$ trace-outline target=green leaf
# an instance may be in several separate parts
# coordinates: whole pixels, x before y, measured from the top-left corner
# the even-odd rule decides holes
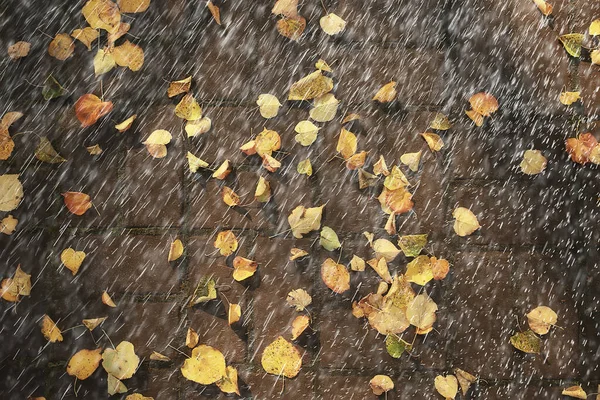
[[[64,93],[64,89],[55,78],[51,75],[49,75],[46,80],[43,87],[42,92],[44,99],[48,101],[55,98],[62,96]]]
[[[510,343],[517,349],[526,353],[540,354],[541,350],[542,342],[540,338],[532,331],[528,330],[529,331],[517,333],[510,338]]]
[[[45,137],[41,137],[40,142],[35,150],[35,157],[41,161],[48,163],[53,164],[61,163],[67,161],[63,157],[59,155],[53,147],[50,141]]]
[[[581,54],[581,50],[583,42],[584,34],[572,33],[570,34],[566,34],[559,37],[559,39],[562,43],[565,49],[570,55],[574,57],[579,58]]]
[[[335,231],[331,227],[324,226],[320,233],[320,243],[327,251],[332,251],[341,247],[341,244]]]
[[[386,339],[386,347],[388,354],[394,358],[400,358],[402,354],[406,351],[408,352],[412,350],[413,345],[403,340],[398,338],[394,335],[388,335]]]
[[[426,234],[422,234],[420,235],[407,235],[400,237],[398,243],[401,249],[406,257],[414,257],[418,256],[427,243],[428,235]]]
[[[191,305],[195,305],[200,303],[204,303],[217,298],[216,283],[214,279],[210,278],[203,278],[198,285],[192,297]]]

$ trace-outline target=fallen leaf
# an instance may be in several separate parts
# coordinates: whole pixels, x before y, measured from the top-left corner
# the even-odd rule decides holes
[[[284,17],[277,21],[277,30],[281,35],[290,39],[296,41],[300,38],[306,27],[306,19],[301,16],[296,16],[292,17]]]
[[[421,134],[421,135],[424,139],[429,147],[431,151],[435,152],[439,151],[444,147],[444,143],[442,139],[441,139],[439,135],[432,133],[426,132]]]
[[[583,42],[584,36],[583,34],[575,33],[571,33],[569,34],[565,34],[558,37],[568,54],[576,58],[579,58],[581,54],[581,50]]]
[[[79,98],[75,104],[75,112],[78,119],[81,123],[81,127],[88,127],[96,123],[98,119],[112,111],[113,107],[113,103],[109,101],[104,103],[100,98],[92,94],[85,94]]]
[[[390,377],[386,375],[376,375],[370,380],[369,384],[371,389],[376,396],[379,396],[393,389],[394,389],[394,384]]]
[[[464,397],[465,396],[466,396],[471,384],[477,381],[477,378],[471,374],[461,369],[455,367],[454,372],[460,386]]]
[[[168,262],[170,262],[174,261],[178,259],[182,256],[184,251],[184,247],[182,241],[179,239],[175,239],[171,244],[168,256]]]
[[[73,53],[75,48],[74,43],[72,39],[68,34],[64,33],[58,33],[50,43],[48,47],[48,54],[53,57],[61,61],[63,61],[70,57]]]
[[[521,171],[528,175],[533,175],[541,173],[545,168],[547,164],[547,159],[543,156],[539,150],[526,150],[523,156],[523,160],[520,164]]]
[[[296,289],[289,292],[287,296],[286,301],[290,306],[295,307],[296,311],[300,312],[305,310],[306,307],[312,303],[312,298],[305,289]]]
[[[20,296],[29,296],[31,291],[31,275],[24,272],[19,265],[16,270],[12,278],[2,279],[0,292],[3,299],[10,302],[17,302],[20,300]]]
[[[375,252],[378,259],[382,257],[388,262],[393,261],[400,252],[400,251],[393,243],[386,239],[378,239],[373,242],[372,247]]]
[[[338,34],[344,30],[346,25],[346,21],[345,21],[334,13],[330,13],[322,17],[321,17],[319,22],[322,29],[325,33],[332,36]]]
[[[328,122],[334,119],[338,109],[339,101],[333,94],[329,93],[319,97],[314,100],[313,107],[309,112],[309,116],[314,120],[318,122]]]
[[[333,81],[331,78],[324,76],[320,70],[317,70],[296,82],[291,87],[288,96],[288,100],[308,100],[320,97],[329,92],[333,89]]]
[[[298,133],[295,137],[295,141],[304,146],[308,146],[316,141],[318,132],[320,128],[316,126],[311,122],[306,120],[300,122],[295,126],[294,130]]]
[[[529,330],[525,332],[520,332],[514,335],[510,339],[510,343],[517,349],[526,353],[540,354],[541,350],[542,343],[540,338],[536,336],[534,332]]]
[[[414,204],[412,200],[412,194],[403,187],[396,190],[388,190],[385,186],[378,198],[380,202],[383,211],[388,214],[394,213],[398,215],[405,213],[413,209]]]
[[[92,350],[83,349],[74,354],[70,359],[67,365],[66,371],[68,375],[74,376],[79,380],[85,380],[93,374],[99,366],[100,362],[102,358],[101,354],[103,349],[99,348],[98,349]]]
[[[254,275],[257,269],[258,265],[255,261],[242,257],[236,256],[233,261],[234,270],[233,275],[234,280],[238,281],[242,281]]]
[[[373,100],[382,103],[387,103],[392,102],[396,98],[397,94],[396,87],[396,81],[391,81],[380,88],[373,98]]]
[[[146,146],[146,148],[150,155],[154,158],[163,158],[167,155],[167,151],[166,144],[169,144],[171,142],[172,136],[170,132],[166,130],[160,129],[152,132],[148,138],[142,143]]]
[[[90,27],[86,27],[82,29],[76,29],[72,31],[71,35],[74,39],[78,40],[82,43],[87,47],[88,51],[91,51],[91,46],[94,41],[98,38],[99,34],[97,30]]]
[[[198,120],[192,121],[188,121],[185,126],[185,130],[188,137],[194,137],[208,132],[212,128],[212,123],[211,119],[206,116]]]
[[[368,172],[361,168],[360,167],[358,171],[359,185],[359,189],[365,189],[365,188],[374,186],[377,184],[378,180],[377,176]]]
[[[80,216],[86,213],[92,206],[92,204],[90,196],[84,193],[80,192],[66,192],[61,194],[64,198],[64,203],[68,210],[73,214]]]
[[[216,382],[216,384],[222,392],[227,393],[235,393],[239,396],[240,394],[238,384],[238,374],[237,369],[231,366],[226,366],[226,373],[221,380]]]
[[[280,335],[276,340],[267,346],[264,351],[261,358],[261,364],[263,368],[267,373],[279,376],[282,375],[288,378],[293,378],[299,373],[302,362],[302,357],[299,351],[292,344],[282,337]]]
[[[464,112],[466,113],[466,114],[475,124],[475,125],[479,127],[483,125],[484,119],[484,117],[480,114],[473,110],[468,110]]]
[[[406,315],[410,324],[422,330],[426,330],[432,327],[436,319],[436,312],[438,309],[437,305],[426,293],[417,295],[408,305],[406,311]]]
[[[102,365],[106,372],[119,380],[131,378],[136,371],[140,360],[138,356],[135,353],[133,344],[127,341],[122,341],[113,349],[109,348],[105,349],[102,355]]]
[[[590,133],[584,133],[575,138],[570,138],[566,140],[566,149],[570,156],[572,161],[580,164],[584,164],[590,161],[590,157],[593,151],[598,145],[597,139]]]
[[[182,93],[186,93],[190,91],[192,78],[193,77],[189,76],[181,80],[170,82],[167,92],[169,98],[174,97]]]
[[[451,129],[452,125],[446,115],[439,112],[435,114],[434,118],[430,124],[430,128],[437,130],[446,130]]]
[[[355,113],[350,113],[346,115],[342,121],[342,124],[345,124],[356,120],[360,120],[360,115]]]
[[[68,161],[58,154],[47,137],[44,136],[40,138],[40,141],[34,152],[35,157],[41,161],[52,164],[56,164]]]
[[[386,349],[388,354],[394,358],[400,358],[405,351],[409,352],[413,349],[413,345],[399,338],[395,335],[388,335],[386,339]]]
[[[430,259],[432,274],[433,272],[433,280],[441,280],[445,278],[449,272],[450,265],[448,261],[444,259],[438,259],[435,257],[431,257]]]
[[[86,256],[86,253],[82,251],[76,251],[71,248],[67,248],[61,252],[60,259],[64,266],[71,271],[74,277],[77,273]]]
[[[533,0],[536,5],[540,11],[544,16],[548,16],[553,13],[553,8],[551,4],[548,3],[544,0]],[[592,34],[591,31],[591,26],[590,29],[590,34]]]
[[[498,110],[499,106],[497,99],[493,95],[483,92],[479,92],[470,97],[469,101],[472,109],[477,113],[483,116],[488,117],[490,116]]]
[[[14,232],[18,223],[18,220],[11,215],[9,215],[0,220],[0,232],[1,234],[12,235]]]
[[[137,117],[137,114],[134,114],[122,122],[114,126],[121,133],[126,131],[129,130],[133,123]]]
[[[239,321],[241,317],[241,306],[238,304],[230,304],[228,310],[228,323],[230,326]]]
[[[550,308],[546,306],[537,307],[527,314],[528,322],[530,329],[534,332],[540,335],[543,335],[548,333],[551,327],[555,325],[557,321],[557,314]]]
[[[298,0],[277,0],[271,12],[275,15],[283,15],[287,17],[294,17],[298,15]]]
[[[118,29],[121,22],[121,16],[119,8],[116,4],[109,0],[89,0],[84,6],[82,10],[82,14],[92,29],[102,29],[110,32],[114,32]]]
[[[254,196],[256,201],[264,203],[269,201],[271,194],[271,190],[269,182],[265,178],[261,176],[258,181],[256,187]]]
[[[59,342],[63,342],[63,337],[60,330],[55,323],[48,315],[44,315],[43,317],[41,331],[44,336],[48,341],[52,343]]]
[[[196,347],[198,345],[199,341],[199,335],[193,328],[189,327],[188,328],[186,336],[186,345],[187,347],[192,349]]]
[[[561,92],[560,96],[559,97],[559,101],[564,105],[565,105],[569,106],[577,101],[581,98],[580,96],[581,92],[577,91],[578,92]]]
[[[309,253],[304,250],[296,248],[292,248],[290,251],[290,255],[289,260],[292,261],[301,258],[305,257]]]
[[[561,394],[564,395],[575,398],[582,399],[587,399],[587,395],[586,393],[581,386],[572,386],[563,390]]]
[[[419,235],[405,235],[400,237],[398,241],[400,248],[406,257],[414,257],[418,256],[427,243],[428,235],[426,234],[421,234]]]
[[[407,165],[411,171],[416,172],[418,171],[421,157],[422,153],[420,150],[419,152],[413,153],[406,153],[402,155],[401,154],[400,160],[403,164]]]
[[[364,259],[356,255],[353,255],[353,257],[350,262],[350,267],[352,271],[355,271],[359,272],[364,271],[366,266],[365,261]]]
[[[147,10],[150,4],[150,0],[118,0],[118,7],[122,13],[138,13],[143,12]]]
[[[410,262],[407,266],[407,270],[405,275],[407,280],[417,284],[423,286],[433,279],[433,273],[430,258],[425,255],[420,255]]]
[[[379,258],[373,259],[367,262],[380,277],[386,282],[390,283],[392,282],[392,278],[390,274],[386,259],[383,257]]]
[[[208,0],[207,2],[207,6],[213,18],[218,25],[221,25],[220,11],[219,7],[213,4],[212,1]]]
[[[297,166],[297,172],[300,174],[306,175],[311,177],[313,172],[312,165],[309,158],[304,160],[300,161]]]
[[[199,168],[206,168],[210,165],[208,163],[195,156],[195,155],[190,152],[187,152],[186,158],[187,156],[188,164],[189,168],[192,173],[196,173]]]
[[[455,399],[458,392],[458,383],[457,378],[453,375],[441,376],[443,375],[437,375],[434,381],[435,387],[439,394],[445,398],[446,400],[451,399]]]
[[[200,106],[196,100],[191,93],[187,93],[180,101],[175,108],[175,114],[180,118],[190,121],[199,120],[202,116],[202,110]]]
[[[107,318],[108,317],[100,317],[102,318],[84,319],[82,321],[83,325],[89,330],[92,331],[97,327],[103,323]]]
[[[29,54],[30,48],[31,47],[30,43],[23,41],[19,41],[8,47],[8,55],[12,60],[16,60],[25,57]]]
[[[350,275],[347,269],[344,265],[338,263],[329,257],[323,263],[321,267],[321,277],[326,286],[336,293],[340,294],[350,289]]]
[[[262,157],[266,155],[272,155],[273,152],[279,150],[281,146],[281,139],[278,133],[275,131],[264,128],[256,137],[254,141],[255,142],[254,146],[257,154]]]
[[[102,303],[112,308],[115,308],[116,306],[116,305],[110,296],[106,291],[104,291],[101,297]]]
[[[58,97],[61,97],[64,93],[64,89],[56,79],[50,74],[46,79],[43,86],[42,91],[42,95],[46,101],[48,101]]]
[[[281,162],[280,162],[270,155],[269,154],[265,154],[263,158],[262,166],[266,169],[271,172],[274,172],[281,167]]]
[[[155,351],[153,351],[149,357],[150,360],[158,361],[162,361],[167,362],[172,360],[168,357],[162,354]],[[134,397],[133,397],[134,399],[136,398]],[[130,395],[133,396],[135,395]]]
[[[237,250],[238,246],[238,242],[236,237],[234,233],[230,230],[225,230],[227,231],[222,231],[218,233],[217,237],[214,243],[215,248],[219,249],[221,255],[228,256],[232,254]]]
[[[109,32],[107,36],[107,40],[108,44],[109,47],[113,47],[116,41],[127,33],[128,33],[131,27],[130,23],[121,22],[117,28],[112,32]]]
[[[212,175],[213,178],[220,180],[224,180],[229,174],[232,170],[232,168],[229,160],[227,158],[214,172]]]
[[[109,395],[121,394],[127,392],[128,388],[124,385],[122,381],[118,379],[111,374],[108,374],[107,383],[107,390]]]
[[[191,305],[195,305],[201,303],[207,302],[213,300],[217,298],[216,283],[214,279],[210,278],[211,279],[202,279],[197,286],[192,299]]]
[[[405,187],[410,184],[408,180],[402,171],[397,166],[393,166],[391,171],[386,177],[384,181],[384,187],[391,191],[394,191]]]
[[[288,220],[293,236],[300,239],[303,235],[315,230],[319,230],[324,205],[319,207],[306,208],[302,206],[297,206],[288,217]]]
[[[332,68],[328,65],[329,64],[322,59],[320,59],[316,62],[315,67],[319,70],[329,72],[333,72]]]
[[[452,215],[455,219],[454,226],[454,230],[456,234],[462,237],[470,235],[481,227],[479,223],[475,214],[468,209],[463,207],[459,207],[454,210]]]
[[[232,207],[238,206],[240,203],[240,197],[230,188],[226,186],[224,186],[222,190],[222,197],[223,201],[227,206]]]
[[[387,177],[390,173],[388,169],[387,164],[384,157],[380,155],[379,159],[373,166],[373,173],[376,175],[382,175],[382,174]],[[407,183],[408,185],[408,181],[406,181]]]
[[[139,46],[132,43],[127,40],[119,46],[114,47],[112,50],[112,55],[116,64],[122,67],[126,67],[135,72],[136,71],[140,70],[144,63],[144,54],[143,49]]]
[[[340,153],[344,159],[347,159],[356,153],[357,147],[357,139],[355,135],[351,132],[342,127],[339,137],[337,145],[335,150]]]
[[[310,320],[309,316],[305,315],[299,315],[293,320],[292,325],[292,340],[296,340],[306,329],[309,326]]]
[[[341,247],[341,244],[335,231],[331,227],[325,226],[321,229],[320,236],[320,243],[322,247],[329,251],[335,250]]]
[[[101,147],[97,144],[95,145],[86,147],[86,149],[90,155],[98,155],[102,153],[103,151]]]

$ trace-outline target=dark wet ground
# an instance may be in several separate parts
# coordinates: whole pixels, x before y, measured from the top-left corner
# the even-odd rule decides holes
[[[565,139],[589,130],[598,137],[600,67],[569,59],[555,36],[585,30],[600,13],[600,2],[555,0],[552,28],[529,0],[324,1],[325,6],[349,22],[341,37],[327,37],[317,24],[324,11],[318,1],[301,1],[300,13],[307,19],[307,29],[298,44],[277,34],[271,1],[218,0],[224,27],[216,26],[201,0],[154,0],[146,13],[133,15],[130,40],[144,47],[146,63],[139,73],[119,68],[96,79],[93,72],[93,54],[77,43],[75,55],[63,63],[46,54],[50,36],[84,26],[81,1],[3,0],[0,5],[0,50],[21,39],[32,43],[31,55],[15,63],[6,57],[0,63],[1,111],[22,111],[26,116],[14,126],[16,149],[9,160],[0,162],[0,174],[18,173],[26,191],[23,203],[12,213],[20,222],[13,236],[0,235],[0,264],[3,277],[11,276],[19,263],[33,278],[32,294],[17,305],[1,302],[0,392],[4,400],[41,396],[51,399],[74,399],[73,378],[65,374],[66,361],[79,349],[111,345],[99,332],[76,328],[64,333],[64,342],[48,344],[40,332],[39,321],[47,313],[64,329],[78,325],[83,318],[109,316],[103,327],[112,341],[131,340],[143,361],[137,374],[125,382],[129,389],[157,399],[194,399],[225,398],[214,385],[207,387],[184,380],[179,370],[184,358],[171,347],[184,349],[187,327],[198,330],[201,342],[218,348],[239,371],[242,394],[256,399],[374,399],[367,383],[374,374],[389,374],[396,386],[387,399],[438,399],[433,377],[460,367],[482,378],[466,397],[470,399],[559,399],[562,388],[578,383],[593,394],[600,382],[600,337],[599,194],[598,166],[572,164],[563,148]],[[352,276],[352,291],[336,296],[320,281],[319,266],[332,254],[319,247],[316,232],[300,240],[284,235],[268,237],[288,229],[287,216],[294,207],[326,204],[323,224],[334,228],[344,243],[340,263],[348,263],[353,254],[373,257],[361,233],[368,230],[382,236],[385,220],[374,191],[358,191],[357,177],[338,160],[332,160],[343,114],[356,111],[363,119],[352,128],[373,163],[381,153],[391,166],[404,152],[424,150],[423,167],[408,179],[420,183],[414,194],[415,213],[398,218],[400,234],[429,233],[428,252],[452,262],[448,278],[426,287],[440,308],[434,332],[416,340],[413,358],[392,359],[385,350],[384,337],[350,314],[351,302],[376,289],[378,280],[373,269]],[[260,93],[271,93],[283,101],[292,82],[311,72],[320,57],[334,68],[335,95],[342,102],[337,119],[324,125],[315,144],[303,149],[294,142],[294,125],[308,116],[308,106],[286,102],[276,118],[265,122],[254,103]],[[270,205],[249,204],[247,217],[227,208],[220,199],[220,182],[188,171],[184,154],[188,151],[215,165],[229,157],[236,169],[225,183],[250,200],[258,177],[267,175],[255,158],[247,158],[237,149],[265,126],[280,133],[286,157],[279,172],[269,175],[274,195]],[[312,331],[297,342],[305,351],[301,373],[284,384],[263,372],[259,360],[265,346],[281,334],[287,335],[296,312],[284,303],[288,291],[301,287],[313,294]],[[200,138],[186,139],[183,124],[172,112],[175,102],[166,97],[168,82],[192,74],[193,90],[214,128]],[[545,336],[543,355],[524,355],[510,346],[509,337],[526,326],[524,315],[538,305],[548,305],[559,314],[558,327]],[[212,245],[217,232],[231,227],[241,239],[240,252],[259,262],[258,274],[247,284],[236,283]],[[101,93],[115,104],[113,112],[91,128],[81,129],[72,106],[83,93]],[[469,96],[482,90],[496,95],[501,109],[479,129],[464,116]],[[439,154],[430,153],[420,136],[437,110],[449,114],[456,124],[441,135],[446,145]],[[214,276],[222,289],[220,301],[192,308],[185,307],[195,285],[205,276]],[[465,239],[453,234],[451,213],[457,205],[468,207],[478,216],[483,229]],[[174,136],[165,159],[151,159],[141,142],[155,129],[168,129]],[[546,172],[529,178],[518,169],[524,149],[538,148],[550,160]],[[77,190],[90,194],[96,207],[79,218],[67,212],[60,193]],[[78,383],[80,399],[106,398],[106,375],[101,367],[88,380]],[[32,156],[40,136],[47,136],[67,162],[59,165],[44,164]],[[61,267],[59,253],[70,246],[89,255],[76,277]],[[392,107],[375,106],[370,100],[378,88],[393,79],[398,82],[398,102]],[[70,91],[68,95],[46,103],[39,87],[50,73]],[[242,305],[244,324],[233,330],[226,323],[225,298]],[[582,91],[584,106],[567,108],[557,101],[564,88]],[[183,259],[167,263],[169,244],[178,236],[187,248]],[[139,117],[130,131],[119,135],[112,126],[135,112]],[[295,165],[309,155],[316,173],[309,178],[297,174]],[[312,248],[308,261],[287,261],[291,247]],[[110,309],[99,301],[103,290],[110,292],[119,307]],[[173,358],[168,364],[148,360],[153,350]],[[401,255],[389,267],[402,273],[408,260]],[[84,147],[99,143],[105,152],[91,157]]]

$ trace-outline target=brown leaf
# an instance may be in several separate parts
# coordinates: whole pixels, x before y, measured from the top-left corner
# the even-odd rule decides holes
[[[81,123],[81,127],[88,127],[96,123],[98,119],[112,111],[113,107],[113,103],[109,101],[108,102],[104,102],[94,94],[85,94],[79,98],[75,104],[75,112],[78,119]]]
[[[64,33],[58,33],[55,37],[50,43],[48,48],[48,52],[50,56],[54,57],[59,60],[63,61],[70,57],[73,53],[75,48],[74,43],[72,39],[68,34]]]
[[[27,42],[23,41],[20,41],[8,47],[8,53],[9,57],[13,60],[16,60],[27,56],[30,50],[31,45]]]
[[[74,214],[80,216],[84,214],[88,210],[92,207],[92,204],[90,196],[84,193],[80,192],[66,192],[61,195],[64,197],[64,202],[69,211]]]
[[[301,16],[296,16],[294,17],[284,17],[277,22],[277,30],[281,35],[290,39],[296,41],[300,38],[306,27],[306,19]]]
[[[216,23],[219,25],[221,25],[220,11],[219,7],[213,4],[211,0],[207,0],[207,6]]]

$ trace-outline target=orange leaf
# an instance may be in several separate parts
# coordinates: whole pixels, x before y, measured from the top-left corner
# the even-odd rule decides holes
[[[498,110],[499,106],[497,99],[492,95],[484,92],[480,92],[472,96],[469,101],[473,110],[479,114],[483,116],[489,116]]]
[[[90,196],[84,193],[80,192],[68,192],[61,194],[64,198],[64,202],[69,211],[74,214],[79,216],[83,215],[86,211],[92,207]]]
[[[82,127],[87,127],[96,123],[98,119],[112,111],[113,107],[113,103],[109,101],[108,102],[104,102],[94,94],[85,94],[79,98],[75,104],[75,112],[78,119],[81,123]]]
[[[333,259],[329,258],[324,261],[321,267],[321,276],[324,283],[335,293],[343,293],[350,289],[350,274],[344,265],[336,263]]]
[[[589,157],[592,151],[598,144],[596,138],[590,133],[579,134],[578,138],[570,138],[566,140],[566,149],[571,157],[572,161],[577,163],[584,164],[590,161]]]
[[[50,43],[48,48],[48,52],[50,56],[54,57],[59,60],[63,61],[70,57],[73,53],[75,48],[74,43],[72,39],[68,34],[64,33],[58,33],[55,37]]]

